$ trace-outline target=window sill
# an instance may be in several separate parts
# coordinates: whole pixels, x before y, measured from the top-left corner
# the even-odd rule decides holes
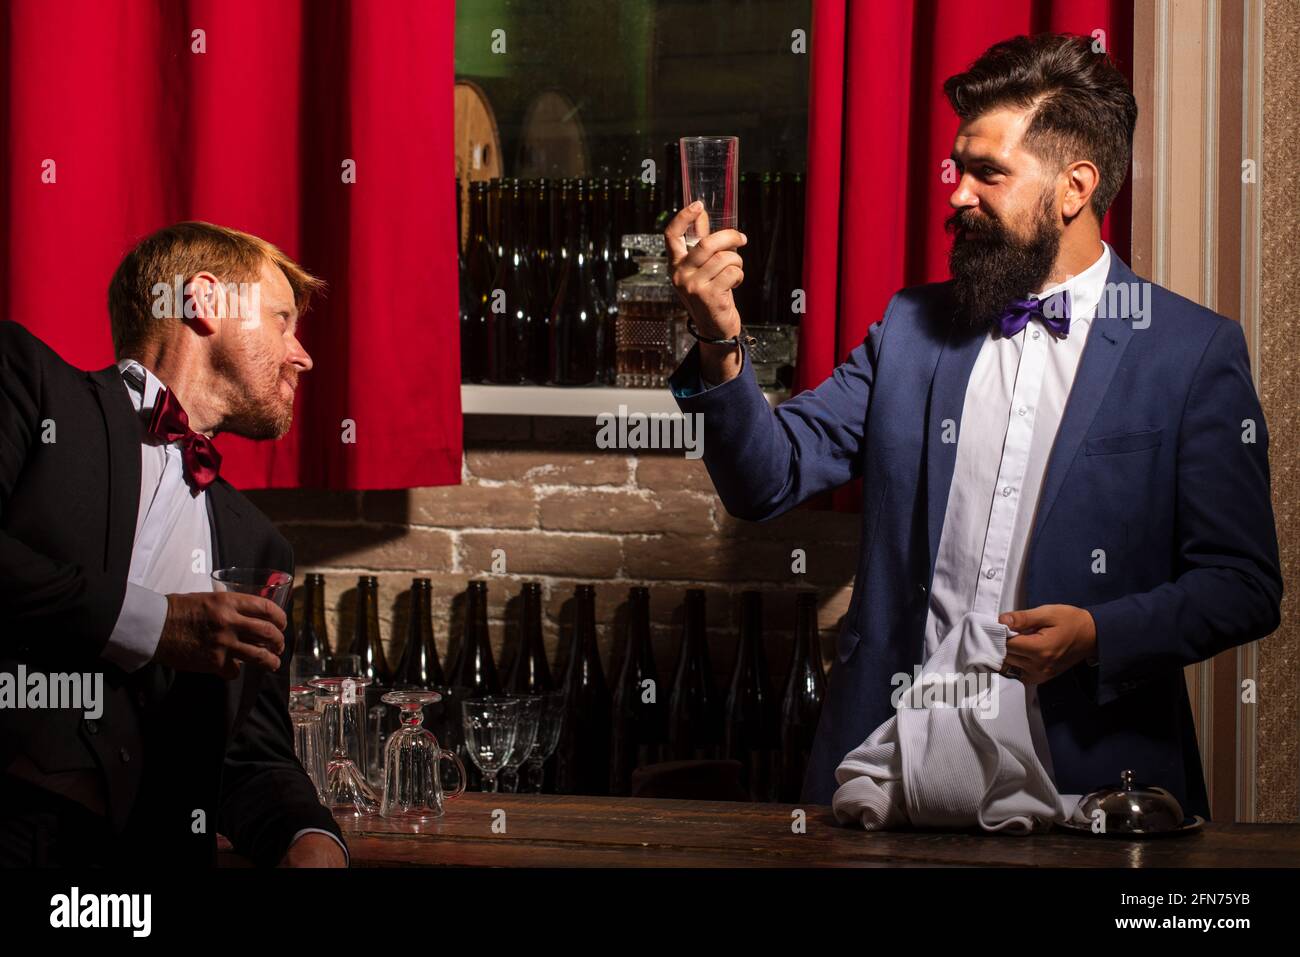
[[[461,384],[462,414],[594,417],[603,413],[618,415],[620,405],[625,406],[628,413],[671,413],[680,411],[668,388],[645,388],[517,386]],[[788,397],[788,392],[765,392],[769,404],[775,406]]]

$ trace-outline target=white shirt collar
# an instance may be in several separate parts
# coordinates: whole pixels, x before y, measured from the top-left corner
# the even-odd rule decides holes
[[[150,414],[157,400],[158,393],[166,387],[152,372],[135,359],[125,358],[116,362],[137,412]]]
[[[1108,244],[1102,241],[1102,251],[1098,259],[1084,271],[1038,293],[1031,294],[1031,298],[1046,298],[1063,291],[1067,291],[1070,298],[1070,312],[1071,322],[1090,322],[1094,316],[1105,289],[1105,284],[1110,270],[1112,251]]]

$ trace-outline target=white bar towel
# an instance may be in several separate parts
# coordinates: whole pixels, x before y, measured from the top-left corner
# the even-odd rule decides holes
[[[839,785],[831,804],[840,823],[858,821],[867,829],[980,826],[983,830],[1025,834],[1067,820],[1086,820],[1078,811],[1081,795],[1059,795],[1050,774],[1050,758],[1036,695],[1021,682],[998,675],[1006,653],[1007,628],[991,616],[973,613],[964,615],[915,674],[899,681],[894,694],[897,712],[843,759],[835,774]]]

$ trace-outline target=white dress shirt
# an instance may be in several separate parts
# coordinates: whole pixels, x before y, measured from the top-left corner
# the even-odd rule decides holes
[[[1017,335],[1004,339],[995,327],[981,347],[971,373],[965,395],[951,484],[935,563],[925,635],[927,656],[968,612],[994,616],[1023,607],[1023,564],[1052,447],[1110,268],[1111,249],[1103,242],[1099,258],[1081,273],[1032,297],[1042,299],[1063,291],[1069,295],[1071,317],[1067,336],[1057,336],[1035,317]]]
[[[137,360],[123,359],[117,363],[129,395],[141,421],[141,484],[138,514],[125,597],[121,611],[102,656],[130,673],[154,658],[167,614],[167,594],[212,592],[211,570],[215,554],[206,491],[194,491],[185,478],[180,442],[165,443],[146,431],[159,393],[166,386]],[[307,833],[322,833],[339,843],[348,859],[346,847],[331,832],[309,827],[293,834],[291,844]]]
[[[152,659],[158,644],[167,613],[167,594],[211,592],[213,542],[205,489],[195,494],[185,479],[180,442],[165,443],[147,432],[147,424],[164,384],[138,361],[123,358],[117,364],[133,404],[141,418],[141,485],[136,527],[125,598],[114,629],[102,655],[129,673],[136,670]]]
[[[1017,335],[1004,339],[996,328],[989,333],[975,361],[966,390],[953,473],[935,562],[925,633],[925,657],[931,656],[968,613],[993,617],[1023,607],[1023,565],[1050,454],[1110,267],[1112,251],[1103,241],[1099,258],[1083,272],[1030,298],[1046,298],[1063,291],[1069,296],[1071,317],[1067,336],[1057,336],[1035,317]],[[1050,775],[1054,777],[1035,685],[1025,687],[1025,706],[1035,747]]]

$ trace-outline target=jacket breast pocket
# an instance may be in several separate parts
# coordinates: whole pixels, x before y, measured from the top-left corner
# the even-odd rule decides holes
[[[1090,456],[1135,452],[1159,447],[1162,443],[1163,429],[1153,429],[1126,433],[1107,435],[1087,439],[1085,445],[1086,454]]]

